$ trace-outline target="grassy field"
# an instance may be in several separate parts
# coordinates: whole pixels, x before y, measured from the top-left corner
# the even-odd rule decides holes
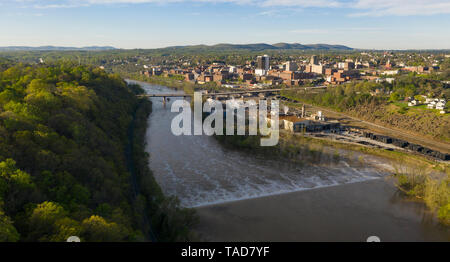
[[[400,101],[396,101],[398,102],[391,102],[391,104],[387,107],[390,108],[392,112],[396,112],[409,114],[410,113],[414,114],[421,113],[433,113],[440,117],[444,118],[450,116],[450,113],[448,112],[444,114],[439,113],[442,110],[433,109],[429,109],[426,104],[422,104],[414,106],[408,106],[408,102]]]

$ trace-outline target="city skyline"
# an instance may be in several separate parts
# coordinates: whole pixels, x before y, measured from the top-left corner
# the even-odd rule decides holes
[[[67,0],[61,1],[39,0],[2,0],[0,4],[0,46],[47,46],[45,45],[78,47],[85,46],[111,46],[128,49],[137,48],[158,48],[170,46],[229,43],[236,44],[265,43],[272,44],[282,42],[308,44],[324,43],[345,45],[357,49],[447,49],[450,39],[447,29],[450,25],[450,2],[438,0],[428,1],[417,0],[413,1],[331,0],[322,0],[312,3],[301,0],[262,1],[246,0],[242,1],[230,0],[83,0],[79,1]]]

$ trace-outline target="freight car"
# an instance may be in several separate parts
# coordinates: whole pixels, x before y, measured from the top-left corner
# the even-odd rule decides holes
[[[388,136],[379,135],[369,132],[364,131],[363,134],[362,132],[363,137],[367,138],[384,143],[389,144],[393,143],[392,144],[396,146],[416,152],[426,156],[433,157],[440,160],[449,161],[450,159],[450,154],[442,153],[422,146],[417,144],[410,143],[404,140],[390,137]],[[369,144],[371,143],[367,143],[359,142],[361,144]]]
[[[409,144],[408,142],[403,140],[394,138],[392,141],[392,144],[399,147],[404,148],[406,148]]]

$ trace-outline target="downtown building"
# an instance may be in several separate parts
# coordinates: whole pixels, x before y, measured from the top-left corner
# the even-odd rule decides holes
[[[270,66],[270,59],[268,55],[263,55],[265,56],[258,56],[257,59],[257,66],[255,70],[255,75],[262,76],[267,74],[269,70]]]

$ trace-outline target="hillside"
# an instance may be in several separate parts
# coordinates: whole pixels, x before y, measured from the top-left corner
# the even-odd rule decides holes
[[[23,46],[6,46],[4,47],[0,47],[0,51],[98,51],[111,50],[116,49],[116,48],[109,46],[99,46],[77,47],[71,47],[49,46],[41,46],[37,47]]]
[[[220,44],[208,46],[206,45],[182,46],[176,46],[159,49],[162,50],[172,50],[170,49],[196,51],[220,51],[241,50],[252,51],[275,50],[352,50],[354,49],[343,45],[314,44],[309,44],[305,45],[297,43],[290,44],[288,43],[279,43],[271,45],[263,43],[251,44]]]
[[[82,241],[165,241],[186,240],[187,229],[184,223],[185,217],[175,201],[165,198],[148,168],[148,158],[143,149],[147,118],[151,110],[151,103],[144,99],[137,99],[135,95],[141,89],[136,86],[128,86],[120,77],[106,73],[100,69],[62,64],[31,66],[20,64],[0,72],[0,241],[64,241],[71,235],[79,236]]]

